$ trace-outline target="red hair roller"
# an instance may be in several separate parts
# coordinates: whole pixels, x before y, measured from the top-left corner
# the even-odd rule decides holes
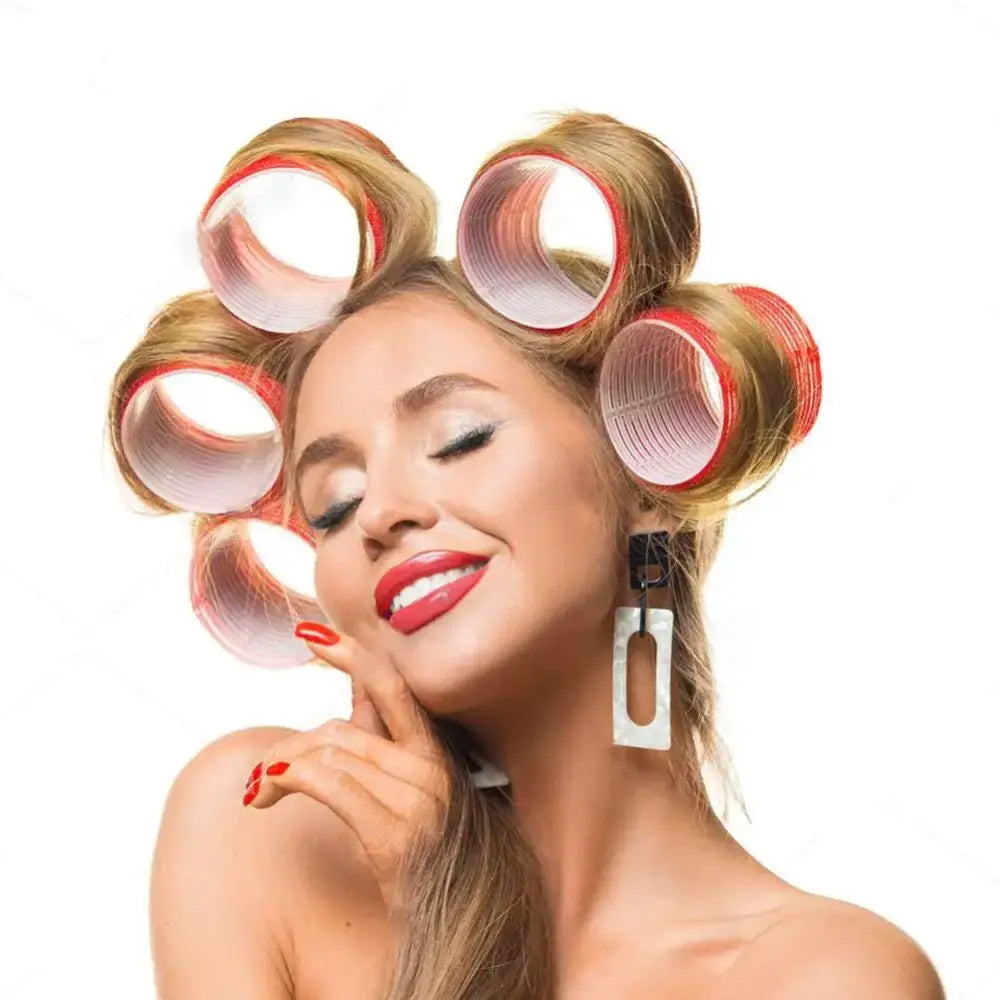
[[[247,181],[266,172],[289,172],[320,179],[344,195],[343,181],[330,165],[304,156],[264,155],[231,175],[216,186],[198,218],[197,240],[204,271],[215,294],[227,309],[244,322],[266,331],[285,334],[312,329],[330,318],[353,284],[356,276],[322,277],[293,266],[267,251],[253,232],[242,209],[251,195]],[[362,269],[369,274],[377,269],[384,252],[384,223],[375,204],[366,194],[364,246],[371,249]]]
[[[297,514],[291,513],[287,527],[283,524],[281,501],[275,498],[245,513],[197,519],[189,580],[192,608],[203,625],[218,642],[244,662],[267,668],[283,668],[309,663],[315,656],[293,632],[295,625],[304,620],[324,622],[327,618],[315,599],[280,581],[262,562],[249,534],[254,521],[291,532],[291,540],[315,548],[308,528]]]
[[[504,155],[485,164],[475,175],[460,210],[457,238],[457,254],[464,274],[479,297],[496,312],[517,323],[550,334],[560,334],[586,323],[619,289],[629,257],[629,236],[618,201],[610,190],[585,169],[553,151],[541,150]],[[542,240],[540,225],[543,200],[559,169],[570,168],[587,181],[607,211],[614,238],[612,261],[604,285],[596,296],[586,293],[560,269]]]
[[[629,471],[650,485],[679,490],[696,485],[712,475],[738,424],[739,402],[732,373],[719,350],[715,333],[700,319],[678,308],[661,308],[643,312],[617,333],[605,352],[599,379],[599,399],[604,423],[615,450]],[[773,292],[752,286],[727,285],[752,311],[789,359],[797,388],[798,405],[790,443],[799,443],[813,426],[820,404],[822,383],[818,350],[806,325],[792,307]]]
[[[211,514],[246,510],[276,489],[283,461],[280,422],[284,391],[281,384],[258,368],[230,361],[194,357],[157,365],[144,372],[131,386],[119,412],[122,449],[135,474],[159,497],[182,510]],[[185,372],[203,373],[225,378],[250,392],[264,406],[275,424],[272,432],[241,435],[227,435],[206,429],[181,411],[167,395],[161,382],[165,377]]]

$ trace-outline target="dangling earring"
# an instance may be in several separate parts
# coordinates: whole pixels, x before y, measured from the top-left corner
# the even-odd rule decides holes
[[[478,788],[498,787],[510,784],[510,779],[502,769],[475,751],[467,750],[467,754],[477,767],[472,770],[472,781],[474,786]]]
[[[673,618],[673,612],[668,609],[647,608],[647,592],[649,588],[670,586],[670,566],[667,545],[670,535],[665,531],[629,535],[629,575],[631,588],[640,590],[639,607],[621,606],[616,609],[613,649],[613,741],[618,745],[667,750],[671,745],[671,724],[670,676]],[[655,641],[655,714],[651,722],[645,725],[638,725],[629,717],[627,705],[627,656],[628,642],[633,634],[646,635],[647,629]],[[656,564],[661,572],[656,580],[646,578],[645,568]]]
[[[435,724],[442,732],[443,737],[464,757],[474,787],[481,788],[497,787],[510,784],[510,780],[506,773],[476,748],[471,734],[460,725],[452,720],[439,718]]]

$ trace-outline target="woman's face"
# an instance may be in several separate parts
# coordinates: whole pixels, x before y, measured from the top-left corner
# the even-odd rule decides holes
[[[608,523],[608,509],[587,417],[567,398],[533,372],[519,354],[479,322],[433,292],[405,292],[347,318],[328,337],[310,363],[300,389],[292,470],[312,441],[336,434],[341,445],[318,462],[301,464],[300,494],[306,517],[313,523],[338,504],[344,515],[335,527],[315,526],[317,599],[332,623],[370,649],[387,651],[418,699],[432,712],[444,714],[538,687],[585,651],[616,598],[621,573]],[[472,553],[487,566],[457,601],[424,599],[432,617],[413,610],[388,620],[378,612],[375,591],[383,575],[412,557],[430,551]],[[459,386],[413,398],[412,389],[428,380],[459,373],[492,386]],[[393,405],[411,391],[410,406]],[[461,451],[443,454],[457,442]]]

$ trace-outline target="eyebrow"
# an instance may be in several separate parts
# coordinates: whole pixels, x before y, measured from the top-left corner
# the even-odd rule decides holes
[[[463,372],[450,372],[436,375],[404,391],[393,400],[392,408],[394,417],[398,420],[415,415],[454,392],[472,389],[498,390],[496,386],[485,380]],[[344,454],[357,455],[358,450],[355,444],[341,434],[331,433],[313,440],[303,451],[296,464],[294,479],[296,495],[301,500],[299,492],[302,477],[308,468]]]

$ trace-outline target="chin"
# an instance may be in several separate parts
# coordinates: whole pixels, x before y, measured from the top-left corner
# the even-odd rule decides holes
[[[495,683],[510,683],[512,665],[495,644],[482,643],[482,637],[478,636],[467,645],[453,638],[443,640],[441,644],[429,643],[418,651],[414,648],[409,655],[403,654],[397,657],[398,668],[416,698],[427,711],[436,715],[450,715],[481,704],[488,699]]]

